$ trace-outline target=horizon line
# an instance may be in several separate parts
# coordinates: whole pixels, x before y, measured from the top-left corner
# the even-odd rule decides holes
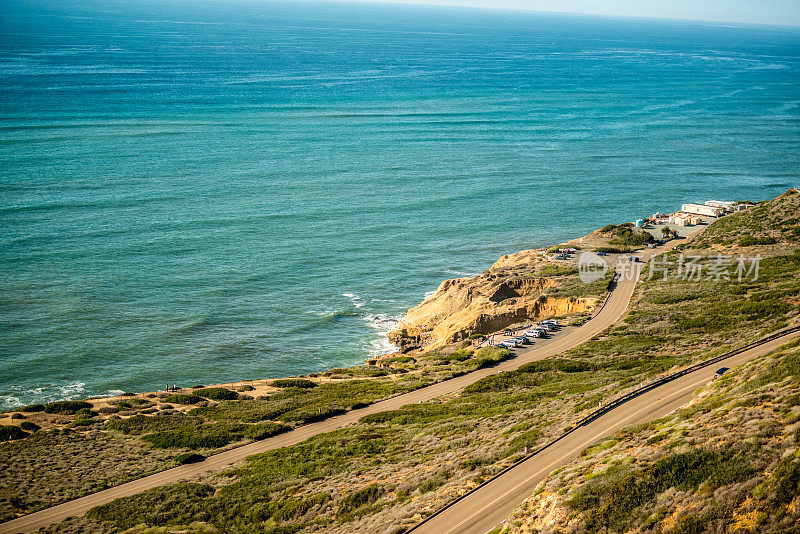
[[[646,21],[656,21],[718,25],[725,25],[751,27],[774,28],[800,30],[800,22],[784,24],[765,22],[753,22],[733,20],[705,19],[658,16],[632,15],[617,14],[594,12],[564,11],[529,9],[517,7],[470,5],[462,5],[435,1],[429,2],[410,0],[323,0],[332,3],[342,2],[340,3],[380,4],[416,7],[428,7],[497,12],[549,15],[562,15],[593,18],[618,19]],[[320,0],[309,0],[313,2]]]

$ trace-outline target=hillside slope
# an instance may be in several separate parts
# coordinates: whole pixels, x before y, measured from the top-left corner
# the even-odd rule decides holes
[[[557,532],[669,532],[673,533],[726,532],[796,532],[800,517],[800,341],[732,371],[697,392],[692,404],[670,416],[646,425],[628,428],[586,450],[579,461],[551,475],[509,520],[508,533]]]
[[[508,520],[502,532],[654,532],[675,533],[728,532],[797,532],[800,509],[800,343],[794,343],[781,350],[736,369],[699,391],[691,405],[671,416],[645,426],[629,428],[586,450],[581,460],[553,473]],[[719,257],[729,260],[729,276],[710,280],[705,273],[696,280],[664,280],[660,271],[644,284],[642,297],[627,320],[628,328],[636,324],[641,333],[678,333],[685,341],[704,336],[708,343],[731,347],[752,335],[754,324],[766,326],[760,334],[796,323],[800,298],[800,194],[792,190],[776,199],[719,220],[694,241],[680,246],[671,257],[674,263],[693,255],[705,258],[698,263],[708,270]],[[735,269],[738,257],[761,260],[748,263],[749,275],[740,280]]]
[[[357,425],[315,437],[301,443],[250,458],[235,470],[149,491],[93,509],[87,518],[52,526],[51,532],[97,531],[116,532],[141,525],[153,532],[401,532],[441,505],[471,489],[572,424],[599,404],[649,379],[740,346],[784,326],[799,324],[800,258],[797,241],[790,236],[775,243],[729,247],[749,257],[762,255],[757,276],[752,271],[739,282],[732,262],[728,280],[692,279],[643,275],[625,320],[584,344],[552,358],[527,364],[514,371],[494,373],[456,394],[365,417]],[[465,349],[451,353],[437,352],[393,357],[391,371],[404,379],[431,380],[442,373],[458,373],[487,360],[484,354]],[[224,402],[203,412],[207,416],[231,418],[266,413],[276,398]],[[704,255],[706,244],[683,243],[670,259],[677,261],[680,255]],[[769,214],[796,200],[791,193],[765,204]],[[375,387],[388,377],[377,377],[367,382]],[[553,501],[569,514],[580,514]]]

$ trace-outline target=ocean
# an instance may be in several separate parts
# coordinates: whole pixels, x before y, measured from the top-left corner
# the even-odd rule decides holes
[[[230,1],[0,0],[0,407],[121,392],[294,375],[354,364],[391,349],[384,336],[395,320],[445,279],[479,274],[504,253],[556,243],[610,223],[678,209],[683,201],[769,199],[800,183],[800,29],[348,3],[275,3]]]

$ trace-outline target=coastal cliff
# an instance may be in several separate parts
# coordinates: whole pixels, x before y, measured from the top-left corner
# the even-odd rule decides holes
[[[542,318],[587,312],[596,306],[600,299],[596,296],[560,295],[559,290],[565,283],[564,277],[574,277],[576,270],[551,263],[542,250],[527,250],[502,257],[486,271],[474,277],[445,280],[433,295],[409,311],[402,321],[388,334],[389,340],[403,350],[414,348],[432,349],[468,338],[474,334],[486,335],[518,323]]]

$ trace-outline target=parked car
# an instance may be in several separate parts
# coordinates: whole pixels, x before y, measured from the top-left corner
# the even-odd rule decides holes
[[[599,256],[607,256],[607,253],[605,252],[597,252],[596,255]]]
[[[523,333],[525,336],[537,338],[542,336],[543,332],[539,330],[528,330]]]
[[[726,367],[722,367],[715,372],[714,377],[715,379],[720,377],[726,372],[730,369]]]

